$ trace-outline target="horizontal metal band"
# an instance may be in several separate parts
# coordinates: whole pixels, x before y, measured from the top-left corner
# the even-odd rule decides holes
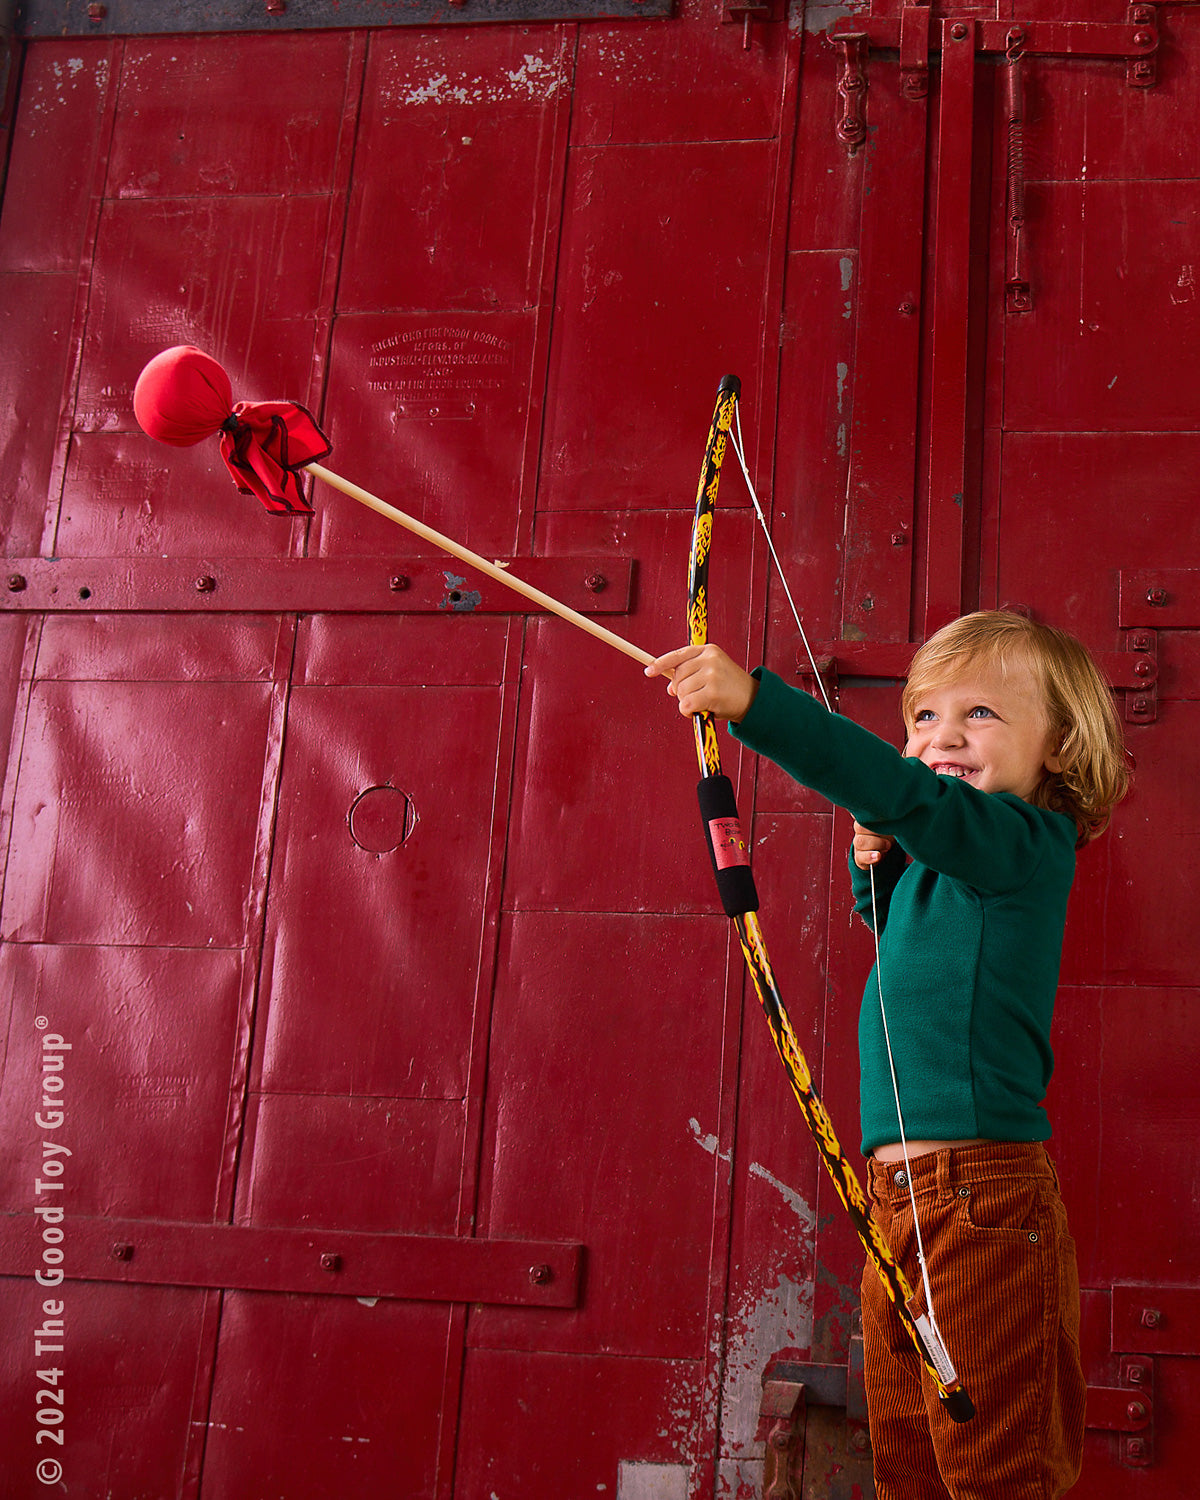
[[[454,25],[488,22],[512,24],[566,20],[594,20],[669,17],[674,0],[335,0],[194,0],[105,0],[105,4],[86,0],[19,0],[13,25],[18,38],[230,32],[264,32],[306,29],[348,29]]]
[[[43,1261],[43,1218],[33,1214],[0,1214],[0,1275],[29,1278],[40,1272],[40,1284],[53,1288],[60,1267],[67,1281],[96,1281],[272,1292],[564,1308],[578,1306],[583,1247],[576,1243],[402,1235],[94,1218],[67,1213],[63,1217],[52,1266]]]
[[[1019,52],[1024,55],[1136,59],[1154,54],[1158,41],[1156,27],[1150,22],[1075,22],[1040,19],[1007,21],[969,18],[961,20],[939,17],[941,26],[973,27],[975,50],[986,53],[1005,54],[1014,48],[1014,35]],[[828,33],[835,41],[865,38],[873,50],[898,51],[901,45],[902,18],[853,16],[839,19]],[[940,31],[937,25],[930,29],[929,51],[940,51]]]
[[[902,679],[907,677],[912,660],[918,648],[915,643],[865,642],[813,643],[813,655],[827,686],[843,678]],[[1151,652],[1130,651],[1091,651],[1091,655],[1110,685],[1118,689],[1143,689],[1153,684],[1158,678],[1158,663]],[[1145,620],[1127,621],[1122,608],[1122,625],[1137,623],[1168,625],[1167,619],[1154,618],[1155,610],[1150,608],[1144,611]],[[812,667],[802,649],[797,655],[797,671],[801,677],[812,678]]]
[[[0,610],[97,614],[112,612],[369,613],[545,613],[534,603],[453,559],[433,557],[296,559],[108,558],[8,558],[0,561]],[[634,563],[629,558],[590,557],[499,559],[501,566],[582,614],[625,614],[631,609]]]

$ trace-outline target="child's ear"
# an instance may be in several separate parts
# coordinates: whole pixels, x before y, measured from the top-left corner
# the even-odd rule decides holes
[[[1061,774],[1062,767],[1061,760],[1062,743],[1064,736],[1060,734],[1052,734],[1048,739],[1048,747],[1053,745],[1052,751],[1049,747],[1043,763],[1046,770],[1053,774]]]

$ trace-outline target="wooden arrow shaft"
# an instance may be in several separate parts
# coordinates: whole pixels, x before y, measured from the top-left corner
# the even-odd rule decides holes
[[[655,658],[647,652],[444,534],[429,526],[318,463],[314,462],[305,466],[307,470],[332,487],[505,586],[642,664],[649,665]]]

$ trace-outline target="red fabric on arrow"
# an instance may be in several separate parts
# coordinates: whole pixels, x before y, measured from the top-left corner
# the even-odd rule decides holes
[[[183,345],[164,350],[147,364],[136,383],[133,402],[136,419],[148,436],[174,446],[192,446],[220,430],[222,457],[241,493],[256,495],[273,514],[312,514],[297,470],[330,454],[331,445],[306,408],[292,402],[241,402],[233,405],[230,379],[217,361],[194,346]]]

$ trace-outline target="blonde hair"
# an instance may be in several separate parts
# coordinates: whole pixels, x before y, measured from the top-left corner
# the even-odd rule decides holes
[[[923,693],[950,682],[967,668],[978,664],[1004,671],[1016,663],[1027,665],[1033,673],[1058,750],[1060,771],[1047,773],[1028,799],[1032,804],[1063,813],[1073,821],[1078,831],[1077,848],[1098,836],[1108,825],[1112,808],[1128,791],[1130,776],[1121,728],[1110,690],[1085,647],[1070,634],[1009,611],[981,611],[961,617],[934,634],[915,654],[901,703],[906,728],[911,735],[915,700]]]

